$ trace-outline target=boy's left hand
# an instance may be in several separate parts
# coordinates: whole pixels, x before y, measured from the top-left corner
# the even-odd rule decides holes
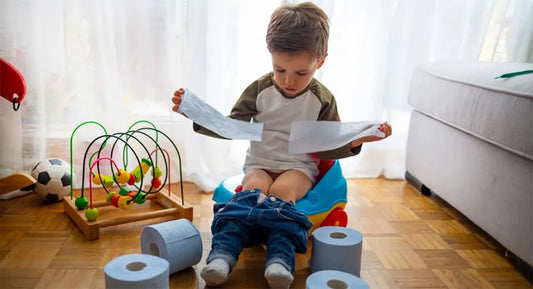
[[[371,142],[378,141],[384,139],[388,137],[392,134],[392,129],[391,125],[387,122],[381,123],[378,129],[384,133],[385,135],[384,137],[380,137],[376,136],[373,135],[360,138],[351,142],[350,147],[353,148],[358,146],[365,142]]]
[[[385,122],[381,124],[378,129],[384,133],[385,135],[384,137],[372,136],[362,137],[364,138],[358,139],[362,142],[369,142],[378,141],[384,139],[388,137],[392,134],[392,129],[391,125],[387,122]]]
[[[379,130],[383,132],[386,135],[382,138],[386,138],[392,134],[392,129],[391,125],[387,122],[385,122],[380,125]]]

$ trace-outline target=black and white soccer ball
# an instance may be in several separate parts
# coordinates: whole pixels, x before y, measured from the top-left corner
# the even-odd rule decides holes
[[[47,201],[53,202],[57,202],[61,200],[66,196],[70,194],[70,188],[72,179],[70,173],[70,164],[63,160],[56,158],[50,158],[39,162],[35,165],[31,172],[32,177],[36,179],[37,181],[34,191],[37,196]]]

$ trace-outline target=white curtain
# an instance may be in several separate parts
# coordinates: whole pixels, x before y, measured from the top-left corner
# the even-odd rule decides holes
[[[265,35],[270,13],[282,3],[299,1],[199,0],[116,0],[112,1],[50,0],[1,0],[0,5],[0,56],[19,69],[26,79],[27,93],[20,109],[15,112],[9,102],[0,98],[0,176],[19,171],[30,171],[34,164],[44,158],[59,157],[72,162],[76,176],[76,186],[80,185],[83,158],[88,144],[104,134],[101,128],[91,123],[81,126],[74,135],[72,151],[70,147],[70,139],[75,128],[83,122],[96,121],[102,124],[109,134],[125,132],[137,121],[142,121],[133,129],[143,127],[148,120],[172,140],[179,150],[183,167],[183,180],[196,182],[204,191],[211,191],[226,177],[241,173],[247,142],[220,140],[194,134],[190,121],[170,110],[173,91],[181,87],[187,87],[225,115],[245,87],[258,77],[271,70],[270,56],[266,48]],[[533,0],[383,0],[379,1],[347,0],[315,1],[330,17],[329,55],[324,66],[316,75],[336,96],[342,121],[385,120],[393,125],[393,136],[381,142],[365,144],[361,155],[341,161],[345,177],[375,177],[383,173],[390,178],[403,178],[406,137],[410,111],[407,96],[411,73],[418,64],[437,61],[470,60],[520,62],[533,62]],[[159,144],[171,154],[172,182],[179,181],[178,161],[171,143],[160,135]],[[142,157],[142,150],[135,150]]]

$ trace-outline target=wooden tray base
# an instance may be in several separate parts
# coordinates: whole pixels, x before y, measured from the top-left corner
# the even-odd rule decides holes
[[[88,240],[95,240],[99,239],[100,233],[100,228],[128,223],[137,221],[174,215],[178,218],[185,218],[192,221],[193,217],[193,207],[185,202],[183,206],[181,199],[165,190],[162,190],[157,193],[147,195],[147,199],[158,204],[163,209],[149,212],[140,212],[135,214],[131,214],[106,218],[101,215],[94,221],[88,221],[85,216],[85,210],[78,210],[75,204],[75,198],[66,197],[63,201],[63,206],[64,212],[76,225]],[[93,207],[98,207],[113,206],[104,200],[93,202]]]

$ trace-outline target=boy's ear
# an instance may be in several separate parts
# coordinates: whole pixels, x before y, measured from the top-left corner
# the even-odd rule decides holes
[[[318,69],[320,69],[324,63],[325,61],[326,56],[327,58],[327,54],[326,54],[323,59],[319,61],[317,68]]]

